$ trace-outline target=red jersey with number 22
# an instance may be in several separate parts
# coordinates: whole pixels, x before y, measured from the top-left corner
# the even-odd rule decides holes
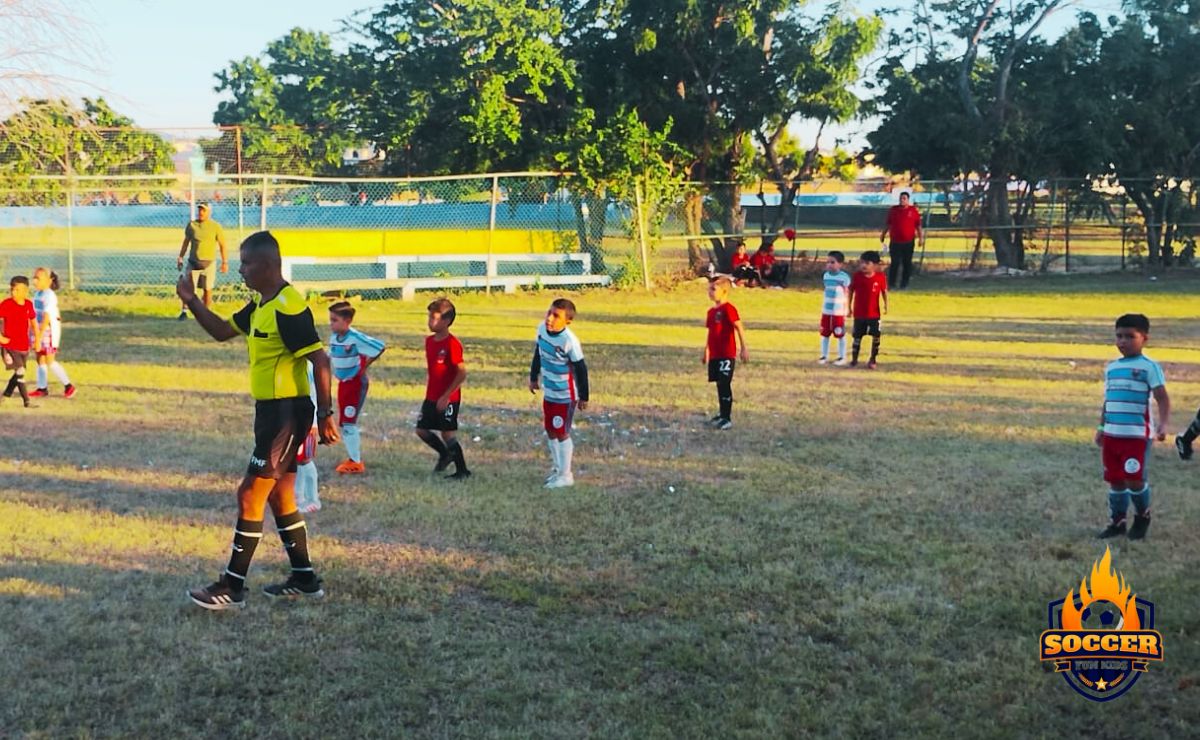
[[[862,272],[855,272],[852,278],[850,288],[853,304],[853,317],[857,319],[877,319],[881,317],[880,302],[880,295],[887,292],[887,278],[881,271],[869,276]]]
[[[707,345],[710,359],[735,359],[737,354],[735,323],[741,319],[737,310],[730,302],[710,308],[707,315],[706,325],[708,329]]]
[[[425,399],[429,401],[437,401],[453,382],[459,366],[463,364],[463,347],[456,337],[449,335],[445,340],[439,341],[431,335],[425,338],[428,373],[428,379]],[[456,389],[449,399],[452,404],[461,401],[461,389]]]

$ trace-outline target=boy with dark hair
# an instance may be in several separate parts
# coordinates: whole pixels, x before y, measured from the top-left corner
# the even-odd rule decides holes
[[[1129,539],[1144,539],[1150,522],[1150,487],[1145,471],[1147,454],[1153,439],[1164,440],[1170,412],[1170,403],[1161,366],[1141,353],[1149,335],[1150,323],[1146,316],[1139,314],[1124,314],[1115,321],[1115,343],[1122,357],[1107,364],[1104,372],[1105,392],[1100,419],[1095,435],[1095,443],[1101,448],[1105,482],[1109,483],[1110,524],[1097,536],[1107,538],[1126,534],[1126,510],[1131,499],[1135,508],[1134,522],[1128,533]],[[1152,395],[1158,407],[1158,416],[1152,431],[1149,400]]]
[[[24,380],[28,353],[30,349],[30,338],[37,330],[35,309],[32,301],[28,300],[29,282],[27,276],[19,275],[12,278],[10,282],[10,296],[0,303],[0,322],[4,323],[0,337],[0,351],[5,367],[13,373],[3,394],[5,398],[11,398],[14,389],[19,392],[26,408],[31,408],[30,398]]]
[[[708,381],[716,383],[719,408],[718,414],[709,421],[716,429],[725,430],[732,428],[731,414],[733,401],[732,382],[740,340],[740,357],[743,362],[748,362],[748,352],[745,341],[743,328],[738,311],[728,300],[731,284],[730,278],[722,276],[708,282],[708,296],[714,305],[709,309],[706,317],[707,339],[702,359],[708,370]]]
[[[848,294],[849,310],[853,318],[851,367],[857,367],[863,336],[869,333],[872,337],[871,354],[867,365],[868,369],[875,369],[881,340],[880,324],[882,303],[882,314],[886,314],[888,307],[888,286],[886,277],[879,270],[881,258],[876,250],[867,250],[860,257],[860,269],[852,277]]]
[[[846,365],[845,346],[845,318],[848,312],[848,289],[851,283],[851,276],[844,271],[845,255],[840,251],[834,250],[829,252],[827,259],[827,269],[823,275],[824,297],[820,322],[820,332],[821,338],[819,364],[826,364],[831,334],[838,339],[838,358],[833,364],[839,366]]]
[[[587,410],[589,398],[589,381],[587,367],[579,341],[568,327],[576,315],[576,307],[570,299],[560,298],[553,301],[537,331],[536,343],[530,368],[529,387],[531,393],[536,393],[539,387],[539,378],[544,389],[543,398],[544,427],[552,460],[552,468],[544,487],[551,489],[573,486],[574,481],[572,469],[573,441],[570,436],[575,409]]]
[[[357,311],[347,301],[340,301],[329,306],[329,322],[331,331],[329,352],[333,373],[338,382],[337,396],[342,437],[349,457],[334,469],[340,474],[361,474],[365,472],[361,454],[361,437],[358,423],[369,388],[368,367],[377,360],[386,348],[384,343],[350,326]]]
[[[456,471],[447,478],[464,480],[472,474],[466,466],[462,447],[456,437],[461,398],[461,387],[467,375],[461,342],[449,331],[456,317],[455,305],[445,297],[432,301],[427,307],[429,335],[425,340],[428,377],[425,397],[416,426],[416,433],[424,443],[436,451],[439,456],[433,472],[443,472],[453,461]]]

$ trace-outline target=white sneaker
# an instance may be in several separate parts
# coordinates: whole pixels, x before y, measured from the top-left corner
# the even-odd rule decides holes
[[[546,483],[544,487],[547,489],[555,489],[574,486],[574,479],[572,474],[568,474],[566,475],[560,475],[556,476]]]
[[[847,363],[845,357],[841,357],[832,364],[839,367],[845,366]]]
[[[824,365],[828,363],[827,357],[823,356],[818,359],[818,364]]]
[[[558,477],[558,473],[557,469],[551,469],[544,481],[545,484],[549,484],[552,481]]]

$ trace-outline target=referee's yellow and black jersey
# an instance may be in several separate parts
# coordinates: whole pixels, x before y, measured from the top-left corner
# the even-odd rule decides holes
[[[289,284],[285,284],[276,296],[261,303],[251,301],[229,319],[230,325],[247,339],[250,369],[251,391],[253,398],[260,401],[310,396],[305,356],[322,348],[311,311],[301,294]]]

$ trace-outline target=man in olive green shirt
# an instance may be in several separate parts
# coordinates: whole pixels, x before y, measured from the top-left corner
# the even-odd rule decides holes
[[[200,203],[197,209],[197,219],[188,223],[177,261],[177,269],[183,270],[185,254],[193,281],[193,288],[198,291],[202,291],[203,303],[206,307],[211,305],[211,293],[216,281],[216,268],[215,259],[218,247],[220,252],[220,272],[228,273],[228,263],[226,253],[226,243],[221,225],[211,218],[211,209],[208,203]],[[184,305],[179,316],[179,320],[186,320],[188,314]]]

